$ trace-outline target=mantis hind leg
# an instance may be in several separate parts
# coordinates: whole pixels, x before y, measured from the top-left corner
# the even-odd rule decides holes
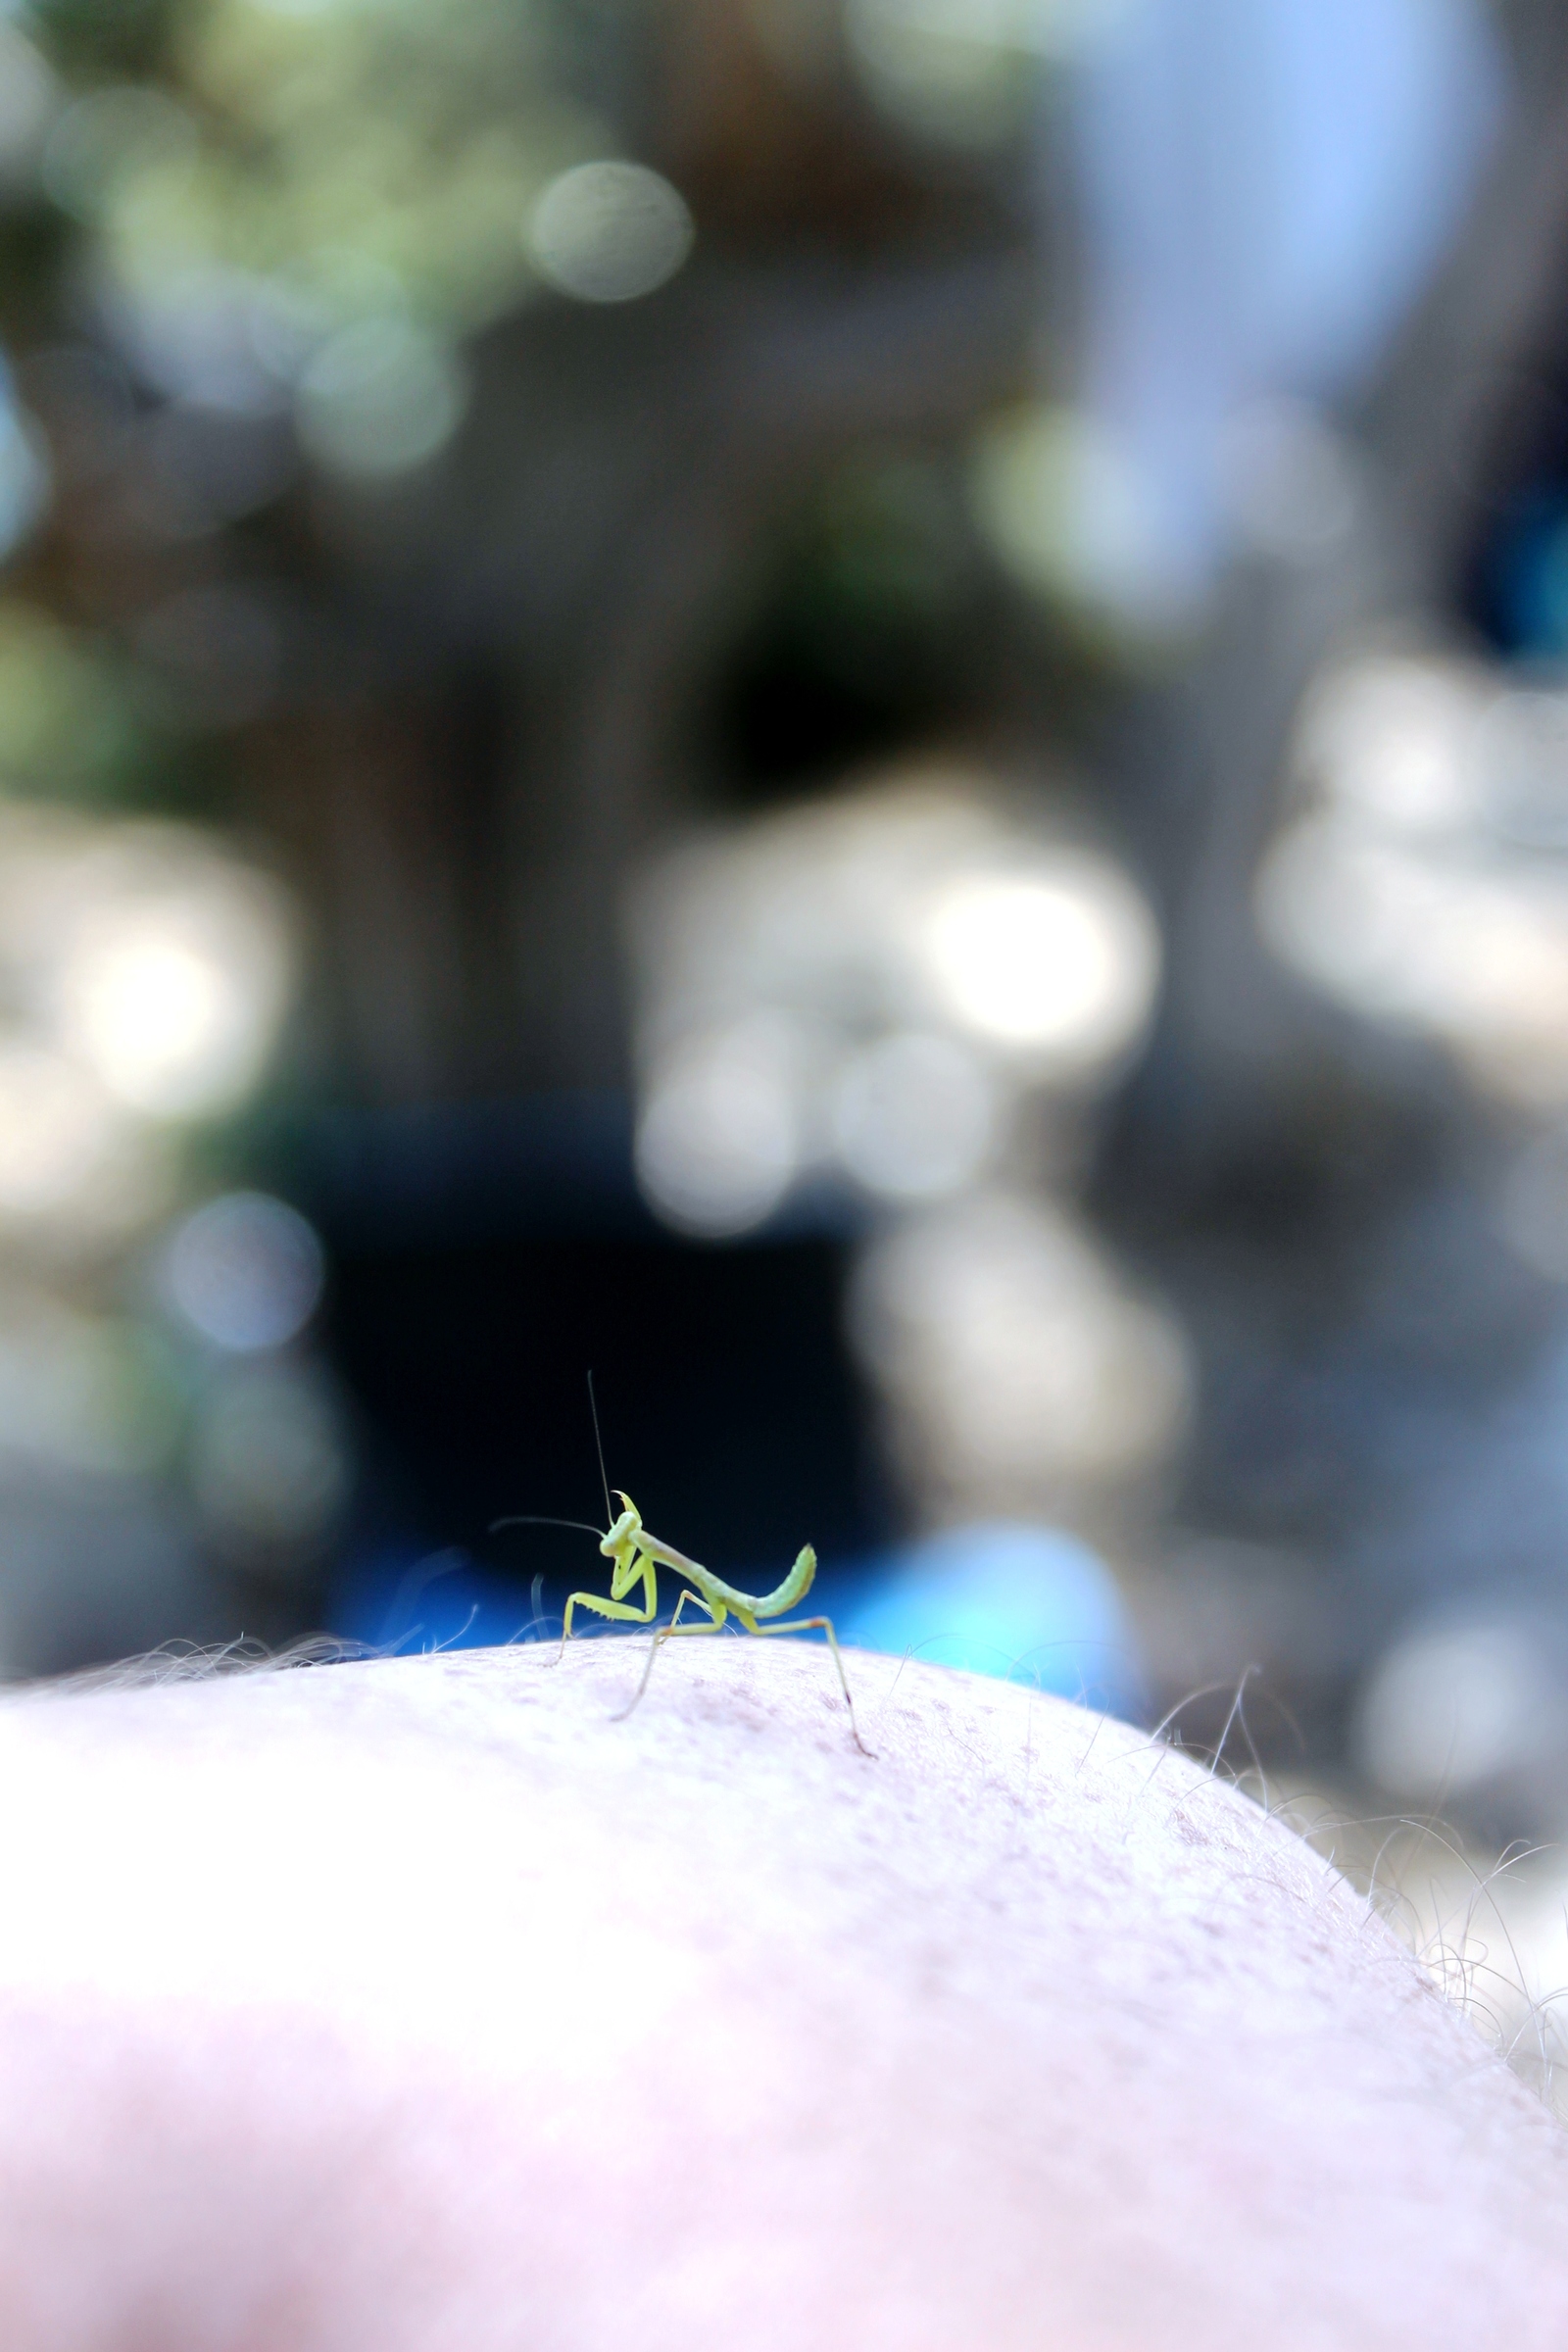
[[[710,1601],[684,1588],[678,1596],[669,1626],[655,1633],[650,1645],[641,1680],[630,1703],[615,1720],[624,1721],[638,1705],[646,1691],[660,1647],[671,1638],[711,1635],[721,1631],[728,1613],[723,1603]],[[679,1621],[687,1601],[708,1610],[711,1623],[682,1626]]]
[[[775,1624],[751,1623],[750,1630],[760,1638],[818,1629],[823,1631],[831,1650],[845,1699],[856,1746],[869,1758],[873,1752],[866,1748],[861,1739],[835,1631],[830,1619],[820,1615]]]

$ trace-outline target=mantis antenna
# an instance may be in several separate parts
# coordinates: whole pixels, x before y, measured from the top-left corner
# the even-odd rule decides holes
[[[489,1524],[488,1532],[492,1534],[506,1528],[520,1525],[551,1526],[603,1538],[605,1532],[588,1524],[553,1516],[535,1515],[509,1515]],[[591,1413],[606,1504],[607,1526],[613,1526],[616,1516],[612,1502],[598,1415],[593,1374],[590,1368],[587,1378]]]
[[[606,1516],[607,1528],[612,1526],[615,1518],[608,1483],[608,1475],[598,1413],[593,1372],[590,1367],[587,1374],[587,1382],[591,1413],[606,1506]]]
[[[571,1521],[551,1516],[529,1515],[509,1515],[489,1524],[488,1533],[494,1533],[506,1528],[518,1525],[547,1526],[587,1533],[601,1539],[605,1532],[586,1523]]]

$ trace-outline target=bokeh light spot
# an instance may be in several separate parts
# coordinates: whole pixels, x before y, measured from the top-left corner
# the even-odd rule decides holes
[[[558,289],[582,301],[611,304],[646,296],[672,277],[687,259],[695,234],[689,211],[678,191],[659,173],[630,162],[608,161],[583,164],[561,174],[548,185],[532,213],[528,228],[529,247],[542,272]]]
[[[1355,1730],[1360,1761],[1377,1783],[1395,1796],[1434,1802],[1474,1788],[1527,1763],[1552,1740],[1560,1700],[1554,1678],[1525,1624],[1478,1618],[1470,1622],[1419,1625],[1396,1642],[1376,1666],[1362,1695]]]
[[[791,1042],[785,1025],[763,1019],[685,1042],[652,1077],[636,1138],[636,1168],[644,1192],[664,1219],[692,1232],[717,1237],[738,1234],[760,1224],[781,1203],[799,1165],[800,1144]]]
[[[392,316],[358,320],[329,337],[305,368],[299,385],[299,423],[305,446],[319,463],[339,475],[372,481],[401,475],[432,460],[454,435],[466,410],[467,385],[455,353],[406,318]]]
[[[1067,1063],[1093,1063],[1131,1041],[1147,1015],[1157,966],[1157,943],[1142,903],[1109,870],[1086,864],[1054,877],[977,877],[959,881],[940,895],[931,914],[927,937],[933,968],[955,1012],[978,1033],[1004,1045],[1035,1050]]]
[[[282,906],[262,876],[215,863],[204,873],[145,877],[147,886],[82,908],[65,947],[55,984],[60,1029],[68,1046],[120,1103],[151,1116],[179,1119],[214,1116],[238,1104],[256,1084],[273,1044],[289,984],[289,941]]]
[[[986,1157],[997,1126],[994,1090],[976,1056],[956,1041],[935,1035],[908,1032],[892,1035],[865,1048],[846,1061],[833,1092],[832,1129],[839,1155],[847,1171],[871,1193],[892,1200],[915,1200],[950,1193],[974,1178]]]
[[[298,1336],[316,1311],[324,1283],[324,1257],[320,1243],[311,1224],[287,1203],[259,1192],[240,1192],[210,1200],[181,1223],[168,1246],[163,1268],[166,1296],[187,1324],[212,1343],[234,1353],[279,1348]]]

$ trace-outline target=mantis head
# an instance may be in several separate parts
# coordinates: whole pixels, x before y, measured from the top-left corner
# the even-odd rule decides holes
[[[601,1554],[613,1558],[627,1550],[641,1533],[642,1523],[637,1509],[624,1493],[616,1490],[625,1507],[600,1544]]]

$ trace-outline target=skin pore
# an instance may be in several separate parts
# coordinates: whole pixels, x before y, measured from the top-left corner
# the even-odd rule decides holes
[[[1369,2352],[1448,2342],[1556,2352],[1568,2341],[1568,2141],[1347,1885],[1285,1829],[1192,1762],[1059,1701],[946,1670],[847,1653],[869,1758],[856,1752],[830,1658],[817,1646],[715,1641],[675,1645],[628,1721],[641,1642],[520,1648],[13,1697],[0,1714],[0,2339],[10,2352],[1144,2352],[1155,2345]]]

